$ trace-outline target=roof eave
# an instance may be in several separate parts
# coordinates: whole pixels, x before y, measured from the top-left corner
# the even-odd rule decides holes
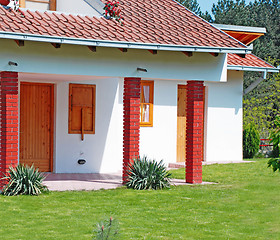
[[[181,51],[200,52],[223,53],[248,54],[252,52],[252,49],[248,48],[242,48],[220,47],[194,46],[176,45],[150,43],[132,42],[111,41],[90,39],[76,38],[68,38],[56,36],[41,35],[29,34],[25,33],[5,32],[1,31],[0,34],[0,39],[22,40],[26,41],[30,41],[43,42],[64,44],[81,45],[87,46],[106,47],[118,48],[139,49],[157,50],[168,51]]]
[[[228,70],[248,71],[265,72],[273,72],[278,73],[279,71],[279,69],[275,68],[267,68],[261,67],[245,66],[229,65],[227,67]]]
[[[218,24],[217,24],[212,24],[223,31],[231,31],[240,32],[257,33],[265,34],[267,33],[266,28],[258,27],[245,26],[237,25]]]

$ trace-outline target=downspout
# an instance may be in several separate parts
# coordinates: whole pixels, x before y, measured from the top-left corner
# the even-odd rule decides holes
[[[243,95],[245,95],[252,91],[253,90],[263,81],[267,78],[267,71],[264,71],[263,74],[263,76],[262,76],[249,85],[243,92]]]

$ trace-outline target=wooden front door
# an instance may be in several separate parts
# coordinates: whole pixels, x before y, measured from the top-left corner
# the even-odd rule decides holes
[[[187,86],[185,85],[178,85],[178,91],[177,110],[177,162],[185,162],[186,150],[186,106],[187,96],[186,98],[187,90]]]
[[[29,83],[21,83],[20,90],[20,163],[31,166],[32,164],[42,172],[52,172],[53,156],[53,84]]]

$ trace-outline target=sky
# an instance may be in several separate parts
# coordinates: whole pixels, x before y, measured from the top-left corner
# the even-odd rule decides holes
[[[197,1],[199,4],[203,13],[204,12],[207,10],[209,12],[211,12],[211,10],[213,3],[217,3],[219,1],[217,0],[197,0]],[[246,0],[247,3],[251,2],[249,1],[251,0]]]

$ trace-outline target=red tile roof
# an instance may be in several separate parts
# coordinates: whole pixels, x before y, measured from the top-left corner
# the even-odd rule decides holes
[[[54,12],[24,11],[25,18],[19,13],[9,12],[0,6],[0,31],[41,35],[100,40],[129,42],[148,43],[175,45],[226,48],[238,48],[245,49],[246,46],[216,28],[173,0],[120,0],[120,6],[124,20],[124,26],[114,20],[108,20],[103,17],[78,16],[71,14],[58,13]]]
[[[243,58],[240,56],[236,54],[228,54],[228,65],[231,66],[236,66],[249,67],[262,68],[275,69],[274,66],[271,65],[263,60],[252,54],[246,54],[245,58]]]

